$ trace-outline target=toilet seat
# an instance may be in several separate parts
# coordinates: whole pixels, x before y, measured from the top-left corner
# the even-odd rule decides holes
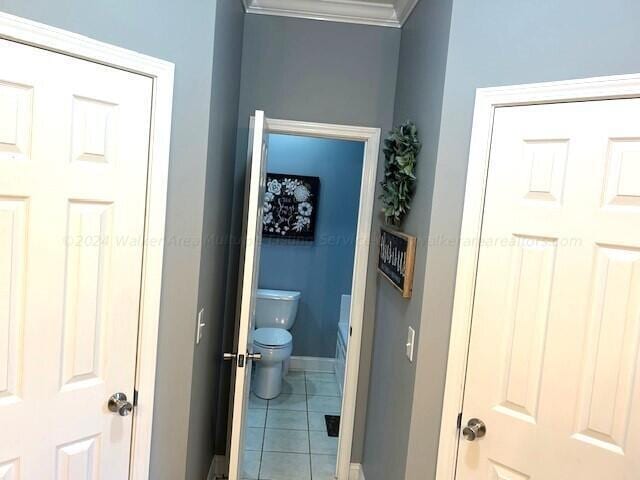
[[[254,331],[253,340],[254,344],[265,348],[276,349],[287,348],[292,342],[292,336],[288,330],[276,328],[259,328]]]

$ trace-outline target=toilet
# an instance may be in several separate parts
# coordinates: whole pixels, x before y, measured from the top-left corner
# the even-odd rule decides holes
[[[261,360],[255,364],[256,368],[255,376],[253,380],[253,393],[263,399],[272,399],[280,395],[282,387],[283,367],[288,361],[292,352],[292,336],[289,330],[295,322],[301,292],[277,290],[258,289],[256,297],[255,324],[256,328],[253,333],[253,347],[254,353],[261,353]]]

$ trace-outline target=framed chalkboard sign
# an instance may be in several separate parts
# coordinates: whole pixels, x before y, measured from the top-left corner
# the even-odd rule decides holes
[[[416,237],[409,235],[384,227],[381,228],[380,244],[378,264],[378,271],[394,285],[402,294],[403,298],[410,298],[412,293],[413,278],[415,259],[416,241]]]

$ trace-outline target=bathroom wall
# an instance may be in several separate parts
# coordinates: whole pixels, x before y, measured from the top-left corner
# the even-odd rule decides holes
[[[315,238],[314,242],[264,238],[261,250],[259,288],[267,288],[298,291],[302,292],[297,317],[293,329],[293,355],[334,358],[335,354],[341,294],[351,294],[351,287],[364,148],[364,144],[360,142],[270,134],[268,141],[268,172],[320,177],[320,190],[317,202]]]
[[[242,78],[238,124],[238,135],[234,199],[233,234],[235,238],[230,253],[227,304],[225,316],[225,340],[227,347],[232,348],[235,319],[235,300],[238,265],[238,234],[242,220],[243,179],[246,164],[247,128],[250,115],[257,109],[263,109],[268,117],[378,127],[385,133],[392,125],[399,42],[401,33],[399,29],[259,15],[246,15],[245,24],[242,69]],[[355,429],[352,459],[357,462],[361,460],[373,333],[373,311],[375,307],[376,272],[373,267],[368,274]],[[228,388],[230,372],[228,367],[223,370],[221,392]],[[226,435],[221,434],[216,444],[218,452],[225,452]],[[374,263],[377,249],[374,245],[371,249],[370,261]],[[225,427],[228,418],[219,416]],[[371,231],[378,232],[376,223]]]
[[[180,480],[185,478],[194,356],[194,344],[204,215],[211,217],[228,215],[231,199],[229,189],[212,190],[204,207],[206,171],[224,170],[233,164],[234,132],[221,139],[228,147],[215,146],[220,150],[209,150],[210,134],[223,126],[217,121],[210,125],[211,94],[226,83],[238,83],[238,72],[231,66],[217,74],[217,84],[211,85],[214,66],[214,42],[221,38],[216,32],[218,26],[234,27],[239,37],[243,32],[233,9],[239,1],[167,0],[0,0],[0,11],[20,16],[173,62],[176,66],[168,192],[165,251],[159,337],[157,376],[150,477],[154,480]],[[212,310],[219,309],[224,301],[224,292],[210,290]],[[225,262],[209,263],[213,278],[226,273]],[[222,235],[225,229],[224,224],[214,223],[209,231]],[[208,330],[215,331],[221,323],[220,317],[212,317]],[[201,452],[197,435],[189,443],[189,447]],[[191,459],[200,465],[208,460],[197,455]],[[237,47],[226,54],[239,57],[241,53]],[[218,250],[218,257],[224,256],[224,250]],[[215,385],[207,383],[214,390]]]

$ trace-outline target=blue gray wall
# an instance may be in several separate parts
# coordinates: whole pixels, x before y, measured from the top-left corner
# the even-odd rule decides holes
[[[194,351],[187,456],[187,480],[201,480],[206,478],[214,454],[219,400],[220,395],[227,399],[228,391],[219,391],[221,359],[226,273],[229,246],[228,242],[231,219],[232,178],[235,164],[235,140],[238,115],[244,14],[241,2],[234,0],[220,0],[216,2],[215,24],[207,165],[205,183],[204,211],[198,295],[198,307],[204,309],[204,335]]]
[[[267,117],[377,127],[386,132],[392,124],[400,33],[399,29],[307,20],[261,15],[247,15],[245,22],[240,103],[238,123],[237,164],[234,195],[234,211],[241,212],[249,116],[257,109],[264,109]],[[358,405],[352,458],[357,462],[361,460],[373,334],[373,311],[375,307],[376,269],[370,269],[366,294],[365,319],[359,381]],[[238,249],[236,245],[230,256],[228,306],[225,316],[226,327],[225,342],[231,346],[233,335]],[[237,237],[243,215],[234,213],[233,234]],[[224,453],[224,438],[218,438],[217,450]],[[228,385],[229,371],[224,369],[223,385]],[[369,259],[374,263],[377,250],[374,245]],[[226,416],[220,420],[226,424]]]
[[[335,357],[341,294],[351,294],[352,276],[364,149],[364,143],[338,140],[271,134],[268,140],[268,172],[320,177],[320,190],[317,202],[315,238],[314,242],[264,238],[261,250],[259,288],[301,291],[301,296],[297,317],[293,329],[293,356]]]
[[[444,86],[441,97],[425,101],[424,90],[435,84],[426,81],[433,72],[442,69],[441,53],[434,56],[429,39],[434,29],[450,24],[441,2],[422,0],[404,28],[400,58],[400,69],[396,107],[397,115],[404,110],[422,122],[423,135],[438,135],[435,164],[431,155],[421,157],[421,165],[429,164],[428,197],[414,204],[409,222],[425,222],[429,241],[424,278],[420,282],[423,288],[421,307],[403,321],[420,327],[415,368],[415,383],[390,401],[412,406],[411,410],[395,417],[404,419],[399,428],[381,440],[378,426],[383,410],[370,401],[366,440],[365,471],[367,480],[402,478],[409,480],[429,480],[434,478],[457,257],[457,249],[447,243],[459,237],[468,159],[475,88],[606,75],[640,72],[640,57],[637,52],[640,41],[640,3],[627,0],[600,1],[596,0],[536,0],[479,2],[475,0],[453,0]],[[374,363],[371,393],[387,391],[375,386],[390,385],[386,378],[394,365],[402,365],[401,352],[390,353],[389,361]],[[418,108],[414,113],[406,110],[413,97],[420,99],[415,104],[425,112],[435,102],[442,102],[440,123],[434,114],[432,122],[424,123],[427,118]],[[406,314],[408,309],[390,306],[385,316],[378,315],[377,326]],[[392,451],[394,470],[387,469],[374,455]],[[399,440],[406,445],[406,462],[402,465],[401,452],[396,446]],[[400,79],[404,76],[416,78],[416,83],[406,84]],[[379,344],[376,340],[375,351],[378,359]]]
[[[205,179],[207,170],[229,169],[233,162],[234,137],[232,132],[222,139],[224,146],[208,148],[209,140],[221,125],[218,121],[210,126],[212,78],[214,55],[214,36],[217,24],[223,28],[237,28],[222,35],[242,35],[237,14],[232,15],[236,0],[205,1],[129,0],[0,0],[0,10],[84,35],[112,44],[170,61],[176,66],[166,229],[166,238],[174,241],[165,247],[155,410],[154,415],[151,472],[152,480],[176,480],[185,478],[194,355],[195,320],[199,293],[199,277],[205,196]],[[210,218],[228,214],[231,198],[228,190],[223,189],[208,196],[206,214]],[[218,70],[214,91],[224,84],[239,82],[239,72],[231,60],[225,63],[229,70]],[[222,291],[212,291],[210,311],[219,311],[224,300]],[[206,262],[215,279],[226,272],[224,262]],[[206,228],[222,236],[225,231],[225,224],[213,222]],[[240,57],[240,51],[230,41],[228,56]],[[216,331],[221,321],[214,317],[207,328]],[[229,25],[225,27],[225,20],[216,19],[216,7],[220,8]],[[198,450],[196,435],[188,446]],[[230,97],[229,111],[232,116],[234,99]],[[222,257],[225,250],[218,250],[218,255]]]
[[[412,420],[411,413],[416,367],[416,363],[410,363],[405,355],[405,346],[408,326],[414,327],[419,340],[421,327],[422,297],[424,282],[429,217],[437,153],[449,35],[449,22],[452,0],[422,0],[403,28],[400,52],[395,102],[394,125],[410,119],[416,123],[423,145],[417,168],[417,187],[411,211],[403,225],[403,230],[418,237],[412,299],[403,299],[387,281],[379,281],[376,296],[375,337],[373,351],[363,466],[367,480],[403,479]]]

